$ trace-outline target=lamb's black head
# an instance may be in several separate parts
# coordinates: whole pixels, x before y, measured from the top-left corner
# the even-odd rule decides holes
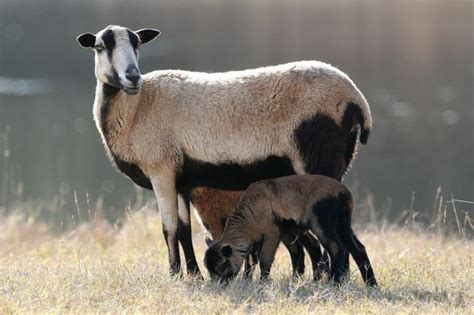
[[[243,260],[238,254],[231,246],[232,245],[224,244],[220,241],[214,242],[206,239],[209,247],[205,254],[204,263],[209,272],[212,281],[226,282],[230,280],[235,277],[238,273]]]
[[[129,94],[137,94],[143,82],[138,65],[138,50],[141,44],[151,41],[159,35],[160,31],[153,29],[144,29],[133,32],[130,29],[118,26],[109,26],[95,34],[87,33],[78,36],[77,40],[81,46],[93,49],[95,52],[95,74],[97,79],[106,84],[122,89]]]

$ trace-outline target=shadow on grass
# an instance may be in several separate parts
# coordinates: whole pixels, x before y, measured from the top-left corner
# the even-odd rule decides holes
[[[432,290],[414,287],[407,287],[406,286],[386,291],[382,291],[378,292],[370,297],[376,300],[384,300],[392,302],[410,302],[415,301],[435,303],[445,303],[449,301],[454,303],[452,305],[459,306],[466,306],[467,304],[463,296],[459,293],[455,294],[451,294],[449,291],[441,289],[432,289]]]
[[[226,297],[237,307],[249,307],[265,303],[278,301],[285,299],[300,303],[306,303],[309,301],[321,300],[322,302],[330,300],[339,303],[351,302],[355,299],[366,299],[378,302],[403,303],[412,304],[413,302],[432,303],[443,303],[450,302],[454,305],[460,307],[468,305],[461,294],[451,295],[449,291],[441,289],[426,289],[415,287],[402,287],[385,290],[383,286],[379,289],[366,288],[360,283],[348,282],[338,287],[331,284],[327,281],[315,282],[308,278],[294,279],[290,277],[280,277],[282,278],[266,280],[262,282],[258,280],[250,281],[238,278],[226,285],[211,282],[207,279],[203,281],[192,281],[188,282],[188,289],[193,292],[199,290],[210,295]]]

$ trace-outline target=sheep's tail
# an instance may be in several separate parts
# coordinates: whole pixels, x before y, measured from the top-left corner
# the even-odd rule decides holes
[[[360,127],[360,132],[359,139],[361,143],[365,145],[367,142],[371,131],[372,125],[370,111],[366,112],[359,106],[356,107],[360,110],[358,110],[357,117]]]
[[[362,94],[359,91],[360,95],[354,104],[353,102],[354,107],[357,121],[360,127],[360,132],[359,139],[362,144],[366,144],[368,140],[372,127],[372,120],[370,108],[368,103]]]

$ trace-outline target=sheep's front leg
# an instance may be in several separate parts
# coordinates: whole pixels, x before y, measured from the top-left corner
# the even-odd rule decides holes
[[[271,267],[274,260],[276,251],[280,242],[280,233],[278,228],[274,227],[265,234],[262,244],[261,250],[259,254],[260,267],[261,271],[261,280],[265,279],[269,276]]]
[[[157,199],[159,210],[161,214],[163,228],[163,232],[168,249],[170,269],[171,274],[174,275],[180,273],[181,269],[179,250],[178,237],[178,201],[174,174],[169,171],[167,172],[163,172],[158,175],[151,178],[152,185]]]
[[[193,247],[192,240],[191,228],[190,213],[190,201],[188,193],[180,193],[178,196],[178,212],[179,222],[178,229],[179,241],[183,249],[186,261],[186,265],[188,274],[203,279],[197,263]]]

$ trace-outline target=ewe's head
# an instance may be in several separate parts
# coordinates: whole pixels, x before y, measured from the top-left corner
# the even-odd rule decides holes
[[[208,238],[206,241],[209,247],[205,254],[204,263],[209,272],[212,281],[223,281],[225,282],[235,277],[238,273],[245,257],[237,250],[233,249],[231,245],[222,243],[221,241],[212,241]]]
[[[160,31],[153,29],[143,29],[134,32],[126,28],[118,26],[110,26],[100,31],[96,35],[89,33],[82,34],[76,38],[81,46],[93,49],[95,53],[95,74],[97,79],[104,83],[124,90],[129,94],[137,94],[142,84],[142,79],[138,64],[138,50],[141,45],[154,39],[160,34]]]

